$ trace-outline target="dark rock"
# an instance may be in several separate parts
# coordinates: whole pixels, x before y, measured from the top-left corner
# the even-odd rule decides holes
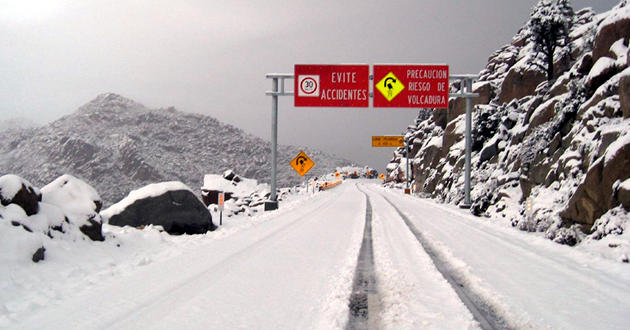
[[[621,132],[614,130],[612,131],[608,131],[602,134],[601,139],[600,145],[598,151],[598,156],[600,156],[604,154],[606,149],[620,136]]]
[[[576,63],[577,72],[581,74],[582,75],[587,75],[590,71],[593,65],[593,60],[591,52],[587,53],[579,59],[577,65]]]
[[[232,170],[228,170],[223,173],[223,176],[226,180],[231,181],[236,177],[236,175]]]
[[[447,114],[448,111],[443,109],[436,109],[433,113],[433,120],[435,123],[435,125],[441,127],[442,129],[446,128],[448,115]]]
[[[218,198],[219,194],[223,191],[216,190],[212,190],[202,189],[202,200],[205,205],[208,206],[212,204],[217,205],[218,203]],[[226,201],[232,198],[233,194],[232,192],[224,192],[224,201]]]
[[[546,80],[546,74],[540,70],[512,67],[508,72],[501,86],[501,91],[499,94],[499,104],[506,103],[514,99],[519,99],[525,96],[534,94],[537,86],[542,82]]]
[[[522,195],[520,202],[523,203],[529,196],[533,187],[535,186],[535,183],[530,180],[525,176],[521,176],[519,179],[519,184],[521,189]]]
[[[626,75],[621,78],[619,82],[619,88],[618,90],[623,118],[630,118],[630,75]]]
[[[36,263],[45,259],[45,252],[46,250],[43,246],[36,250],[32,257],[32,261]]]
[[[618,180],[623,181],[630,178],[630,148],[630,144],[626,144],[619,148],[614,155],[608,155],[608,151],[593,164],[587,173],[585,178],[570,199],[566,208],[560,214],[561,218],[567,221],[584,224],[586,230],[590,230],[595,220],[605,213],[614,206],[615,202],[613,191],[613,185]]]
[[[87,142],[80,139],[75,139],[64,137],[59,142],[61,145],[57,148],[51,149],[51,159],[60,162],[73,166],[79,167],[94,159],[95,154],[99,151],[97,147]]]
[[[82,233],[88,237],[93,241],[104,241],[105,239],[102,234],[102,223],[93,219],[89,219],[87,225],[84,225],[80,227],[79,228]]]
[[[26,181],[16,176],[10,175],[13,177],[12,180],[21,180],[22,184],[21,188],[14,196],[10,196],[6,195],[6,187],[3,193],[3,188],[0,184],[0,201],[3,206],[6,206],[10,204],[17,204],[25,211],[26,215],[30,216],[37,213],[39,210],[39,202],[41,201],[42,197],[40,192]],[[3,177],[9,178],[9,175],[8,175]]]
[[[171,190],[158,196],[139,199],[135,201],[118,214],[114,215],[109,218],[109,224],[119,226],[130,226],[137,227],[147,225],[158,225],[163,227],[165,231],[171,234],[200,234],[217,229],[212,222],[211,214],[201,201],[191,192],[187,190]]]
[[[480,162],[482,163],[489,160],[493,157],[497,155],[499,151],[496,143],[493,143],[483,148],[480,154]]]

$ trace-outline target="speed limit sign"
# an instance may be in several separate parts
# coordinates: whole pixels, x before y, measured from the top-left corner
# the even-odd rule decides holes
[[[318,75],[299,75],[298,78],[298,95],[304,97],[319,97],[320,93],[320,84],[319,80],[320,76]]]

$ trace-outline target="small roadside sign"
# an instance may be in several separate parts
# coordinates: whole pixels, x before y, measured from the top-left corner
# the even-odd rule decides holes
[[[404,136],[372,136],[372,147],[400,147],[404,146]]]
[[[222,215],[224,208],[225,194],[224,192],[220,192],[218,195],[218,210],[220,214],[220,226],[222,226]]]
[[[385,175],[386,174],[382,173],[379,175],[379,179],[384,180],[385,179]]]
[[[304,176],[315,164],[304,152],[305,151],[301,151],[291,162],[290,164],[294,169],[300,176]]]
[[[220,192],[218,196],[218,205],[219,211],[223,211],[224,209],[225,194],[224,192]]]

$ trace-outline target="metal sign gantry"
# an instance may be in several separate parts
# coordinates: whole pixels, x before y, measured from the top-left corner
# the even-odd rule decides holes
[[[272,97],[271,158],[272,167],[271,180],[271,191],[270,200],[265,202],[265,210],[273,210],[278,208],[277,193],[277,142],[278,120],[278,96],[293,96],[295,91],[287,91],[285,88],[285,80],[290,79],[294,79],[294,74],[290,73],[267,73],[266,78],[272,80],[272,90],[264,93]],[[465,198],[464,203],[459,206],[463,208],[469,208],[471,204],[470,192],[471,186],[470,182],[471,178],[471,156],[472,140],[471,136],[472,122],[472,99],[480,95],[472,92],[472,84],[479,77],[475,74],[455,74],[449,76],[449,81],[460,81],[460,88],[458,93],[449,93],[449,97],[462,98],[466,99],[465,158]],[[369,95],[374,95],[372,90]],[[370,75],[371,81],[374,77]]]

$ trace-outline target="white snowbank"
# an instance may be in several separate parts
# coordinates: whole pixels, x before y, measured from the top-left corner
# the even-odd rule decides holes
[[[151,184],[131,192],[124,199],[104,210],[100,214],[104,219],[108,219],[113,216],[121,213],[125,209],[136,201],[142,199],[161,195],[169,191],[184,190],[192,191],[188,186],[181,182],[177,181],[171,181],[169,182],[164,182]]]
[[[239,177],[240,181],[238,182],[227,180],[221,175],[211,174],[204,175],[204,182],[202,190],[215,190],[232,193],[235,197],[244,197],[256,192],[269,191],[270,189],[268,184],[258,184],[258,180]]]
[[[100,201],[101,199],[97,191],[87,183],[70,175],[66,174],[58,178],[41,189],[42,197],[42,202],[54,205],[60,208],[70,219],[74,223],[80,226],[83,225],[90,216],[95,215],[96,206],[95,201]]]

